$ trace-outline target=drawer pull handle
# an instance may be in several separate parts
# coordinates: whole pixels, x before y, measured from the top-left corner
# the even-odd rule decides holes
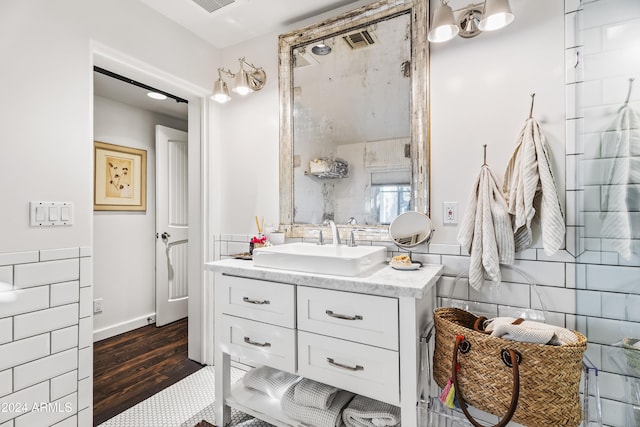
[[[363,317],[359,315],[351,316],[335,313],[334,312],[330,310],[326,310],[325,312],[328,316],[345,320],[363,320]]]
[[[355,367],[342,364],[335,362],[333,358],[328,357],[326,360],[330,365],[344,369],[352,371],[357,371],[364,370],[364,367],[360,365],[356,365]]]
[[[262,343],[258,343],[260,342],[253,341],[248,337],[245,336],[244,338],[244,342],[248,344],[260,347],[270,347],[271,345],[272,344],[268,342]]]
[[[263,301],[258,300],[254,300],[247,297],[243,297],[243,301],[247,303],[261,305],[271,304],[269,300],[261,300]]]

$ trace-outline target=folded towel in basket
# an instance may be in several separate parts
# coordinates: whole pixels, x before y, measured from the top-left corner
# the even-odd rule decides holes
[[[352,398],[354,394],[343,390],[339,390],[333,400],[330,407],[327,409],[316,408],[297,404],[294,399],[295,390],[296,384],[289,386],[282,398],[281,405],[283,412],[291,418],[313,427],[340,427],[344,425],[342,421],[341,414],[342,410]]]
[[[498,317],[484,321],[484,330],[494,336],[510,340],[531,343],[558,345],[570,344],[578,342],[578,337],[571,331],[561,327],[533,321],[528,321],[516,322],[518,319],[511,317]]]
[[[328,409],[331,405],[339,389],[335,387],[304,378],[299,382],[296,385],[294,389],[294,400],[296,404],[313,407],[321,409]]]
[[[300,380],[298,376],[266,366],[260,366],[249,371],[245,374],[242,380],[244,386],[264,393],[276,399],[280,400],[288,388]]]
[[[347,427],[374,427],[395,426],[400,424],[400,408],[390,404],[362,396],[357,395],[344,410],[342,417],[344,422]]]

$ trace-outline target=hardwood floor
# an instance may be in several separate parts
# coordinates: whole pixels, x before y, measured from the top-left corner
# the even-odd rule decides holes
[[[157,329],[154,324],[94,343],[94,378],[93,399],[94,427],[202,368],[204,366],[187,358],[187,319],[183,319]]]

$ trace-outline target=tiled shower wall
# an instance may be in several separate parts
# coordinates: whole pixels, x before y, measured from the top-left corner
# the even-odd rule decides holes
[[[614,124],[625,101],[638,115],[640,104],[640,92],[637,86],[640,81],[640,3],[636,0],[566,0],[567,157],[567,183],[567,201],[574,201],[575,209],[567,218],[573,228],[575,238],[577,305],[577,327],[589,337],[589,355],[603,371],[601,375],[603,394],[606,398],[604,407],[605,421],[611,425],[640,426],[640,365],[631,363],[633,351],[620,349],[624,339],[640,339],[640,181],[638,177],[640,162],[640,140],[630,143],[631,147],[624,147],[624,137],[640,129],[617,128]],[[635,79],[635,88],[629,93],[629,79]],[[634,354],[640,360],[640,349]]]
[[[92,267],[91,248],[78,247],[0,254],[0,427],[17,427],[50,426],[64,427],[92,425],[92,309]]]

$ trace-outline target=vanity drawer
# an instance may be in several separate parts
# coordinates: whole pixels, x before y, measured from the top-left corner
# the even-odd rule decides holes
[[[224,313],[290,328],[295,328],[295,298],[294,286],[290,285],[225,275],[216,284],[217,307]]]
[[[398,299],[392,298],[352,293],[323,289],[299,286],[297,295],[298,309],[298,329],[302,330],[336,337],[393,350],[398,350]]]
[[[392,351],[315,334],[298,331],[298,375],[336,386],[350,391],[393,404],[399,404],[399,352]]]
[[[259,365],[267,365],[274,368],[294,373],[296,366],[295,360],[296,342],[295,330],[226,315],[222,315],[223,333],[221,344],[223,351],[237,357],[249,359]]]

